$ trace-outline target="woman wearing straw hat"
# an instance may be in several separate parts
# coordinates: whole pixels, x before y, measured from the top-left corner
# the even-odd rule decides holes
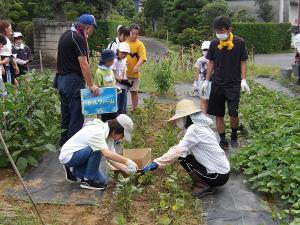
[[[215,134],[211,128],[213,121],[202,113],[202,112],[192,100],[184,99],[177,104],[175,115],[168,121],[175,123],[180,129],[185,130],[184,136],[177,145],[173,146],[161,157],[157,158],[143,169],[143,173],[154,170],[158,168],[161,168],[178,160],[182,166],[188,173],[192,179],[193,183],[193,189],[192,193],[194,197],[200,198],[206,195],[214,192],[214,187],[218,187],[227,183],[230,173],[230,164],[226,157],[225,153],[219,145],[218,141]]]

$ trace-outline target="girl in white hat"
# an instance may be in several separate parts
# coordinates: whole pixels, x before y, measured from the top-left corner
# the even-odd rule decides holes
[[[66,176],[66,180],[70,182],[77,182],[77,178],[81,179],[80,187],[87,189],[101,190],[106,188],[107,177],[104,175],[104,171],[99,167],[101,160],[104,156],[110,163],[110,164],[126,173],[135,173],[137,170],[137,165],[131,160],[116,153],[114,147],[114,141],[119,141],[124,138],[130,142],[133,128],[133,122],[127,115],[121,114],[115,119],[109,120],[105,123],[98,119],[89,122],[63,145],[60,152],[59,159],[60,163],[64,165]]]
[[[208,104],[209,94],[210,96],[211,81],[209,84],[208,90],[206,93],[202,93],[200,92],[200,88],[206,79],[207,67],[209,61],[206,57],[207,54],[209,49],[210,43],[210,41],[204,41],[201,46],[202,53],[202,57],[199,58],[196,62],[194,68],[195,66],[195,80],[193,84],[194,90],[195,92],[199,92],[200,100],[200,106],[202,110],[206,115],[207,112]]]
[[[132,82],[129,82],[127,76],[127,61],[126,56],[130,53],[130,49],[129,44],[125,42],[121,42],[117,47],[116,53],[117,57],[114,61],[112,68],[117,82],[116,86],[117,86],[122,89],[122,93],[118,94],[118,100],[117,98],[118,104],[118,114],[126,114],[127,102],[127,93],[130,87],[132,87]]]
[[[213,121],[205,115],[203,113],[192,100],[184,99],[177,104],[176,109],[176,114],[168,122],[174,122],[180,129],[185,130],[185,135],[178,144],[172,147],[161,157],[157,158],[143,169],[143,173],[160,168],[179,160],[181,165],[188,173],[192,179],[193,185],[192,195],[199,198],[214,192],[214,188],[226,184],[229,178],[230,172],[230,164],[226,157],[225,153],[219,145],[218,141],[214,132],[211,128]]]

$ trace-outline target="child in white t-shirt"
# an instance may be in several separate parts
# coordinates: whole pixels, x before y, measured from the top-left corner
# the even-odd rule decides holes
[[[116,86],[121,87],[122,91],[118,96],[118,114],[126,114],[127,100],[127,94],[129,87],[132,87],[132,83],[129,82],[127,76],[127,67],[126,58],[129,53],[130,53],[130,49],[129,45],[125,42],[121,42],[117,47],[117,51],[116,53],[117,57],[114,61],[114,63],[112,67],[116,81],[117,81]]]
[[[209,49],[210,43],[210,41],[204,41],[201,47],[203,56],[196,61],[194,68],[195,66],[195,80],[193,85],[194,89],[194,91],[199,91],[200,101],[200,106],[202,111],[206,114],[207,112],[209,95],[210,95],[211,86],[211,82],[209,82],[209,84],[208,91],[204,94],[200,92],[202,86],[206,78],[207,68],[208,63],[209,61],[206,57],[207,54]]]

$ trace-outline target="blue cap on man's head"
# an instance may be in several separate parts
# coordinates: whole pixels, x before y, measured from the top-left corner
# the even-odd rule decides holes
[[[90,14],[85,14],[81,15],[78,19],[78,22],[82,24],[89,25],[94,25],[92,26],[97,27],[96,20],[94,16]]]

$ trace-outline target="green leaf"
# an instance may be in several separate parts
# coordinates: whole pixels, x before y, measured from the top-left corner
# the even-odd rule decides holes
[[[33,166],[38,166],[38,162],[33,156],[29,155],[25,158],[27,158],[29,164]]]
[[[50,151],[53,152],[57,152],[57,151],[56,147],[52,144],[46,144],[45,147],[46,148]]]
[[[163,225],[167,225],[171,224],[172,220],[166,215],[164,215],[160,218],[159,223]]]
[[[23,173],[25,170],[27,166],[28,162],[28,160],[26,158],[22,157],[20,157],[17,161],[16,165],[20,172],[21,173]]]

